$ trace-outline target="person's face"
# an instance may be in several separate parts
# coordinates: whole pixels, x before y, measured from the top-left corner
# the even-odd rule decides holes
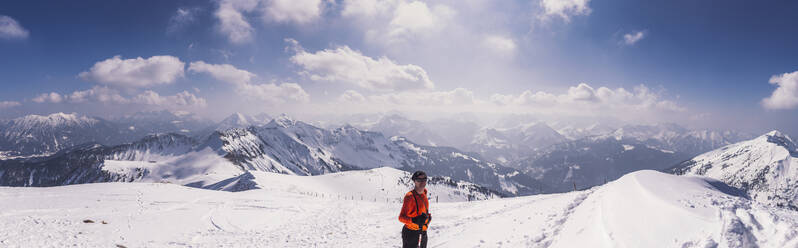
[[[423,176],[420,176],[414,180],[416,189],[417,188],[424,188],[426,185],[427,181],[427,177],[425,175],[421,175]]]

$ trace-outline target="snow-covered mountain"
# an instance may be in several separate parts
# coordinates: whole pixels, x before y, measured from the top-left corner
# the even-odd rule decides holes
[[[549,125],[553,128],[558,132],[570,140],[574,140],[581,139],[586,137],[595,136],[606,134],[614,132],[618,128],[613,128],[612,126],[601,123],[594,123],[586,125],[577,125],[573,123],[567,122],[554,122]]]
[[[106,146],[95,143],[89,143],[62,150],[51,156],[28,159],[15,159],[0,161],[0,185],[15,186],[51,186],[86,183],[118,181],[136,181],[155,173],[154,168],[162,168],[182,172],[165,174],[180,174],[184,177],[204,177],[202,173],[189,171],[191,167],[202,166],[189,159],[197,149],[196,144],[191,138],[178,134],[161,134],[148,136],[136,142],[113,146]],[[218,157],[215,152],[209,150],[204,152]],[[231,169],[241,170],[231,164]]]
[[[215,133],[206,141],[207,145],[246,170],[253,170],[302,175],[315,175],[348,170],[376,168],[385,166],[409,171],[421,169],[433,175],[448,176],[456,180],[463,180],[479,184],[507,194],[529,194],[536,182],[521,175],[515,170],[484,161],[476,155],[464,153],[454,148],[417,145],[405,138],[396,136],[389,138],[378,132],[363,131],[351,126],[345,126],[330,130],[320,128],[293,119],[283,114],[264,126],[241,129],[233,129]]]
[[[93,142],[112,145],[130,141],[127,136],[121,134],[117,124],[98,118],[79,115],[75,113],[68,114],[64,113],[55,113],[46,116],[30,115],[10,120],[0,126],[0,154],[8,157],[50,154],[76,145]]]
[[[426,127],[430,129],[434,133],[444,138],[447,143],[440,145],[454,147],[463,150],[471,143],[481,128],[477,121],[473,120],[475,117],[465,114],[454,115],[456,116],[435,119],[425,123]]]
[[[610,135],[620,140],[629,139],[643,142],[650,146],[672,151],[693,155],[697,155],[727,145],[753,138],[752,135],[734,131],[725,131],[705,129],[699,129],[693,130],[671,123],[648,125],[628,125],[616,130]]]
[[[357,128],[370,131],[379,132],[387,136],[399,136],[407,138],[421,145],[432,146],[451,146],[451,142],[450,142],[430,129],[422,122],[406,118],[399,114],[391,114],[380,117],[378,121],[371,123],[364,123]]]
[[[53,186],[75,184],[105,182],[166,182],[200,188],[233,191],[239,191],[262,188],[280,181],[304,181],[311,182],[320,180],[308,177],[292,176],[288,177],[261,170],[245,170],[241,164],[237,164],[208,147],[198,143],[189,137],[179,134],[161,134],[148,136],[141,140],[133,143],[109,147],[97,144],[74,147],[44,159],[23,159],[0,161],[0,185],[13,186]],[[498,197],[499,192],[475,184],[438,175],[431,175],[430,186],[445,192],[443,201],[488,199]],[[400,185],[403,191],[412,183],[408,172],[386,167],[368,171],[357,171],[343,172],[350,176],[330,175],[329,185],[338,184],[342,181],[374,180],[374,185],[377,179],[368,176],[380,175],[382,193],[394,192]],[[370,196],[377,193],[374,189],[368,192]],[[386,191],[386,185],[391,187],[392,191]],[[325,189],[334,191],[335,187],[329,187]],[[368,186],[360,182],[360,186]]]
[[[210,121],[199,117],[192,113],[184,112],[172,112],[164,110],[161,111],[137,112],[133,114],[127,115],[114,119],[115,122],[128,131],[129,134],[137,139],[146,135],[162,133],[180,133],[190,135],[203,131],[214,124]]]
[[[718,179],[732,186],[744,190],[755,200],[777,206],[786,207],[798,211],[798,146],[787,136],[775,130],[754,139],[733,144],[700,155],[682,163],[673,169],[676,174],[697,175],[702,175]]]
[[[528,157],[515,161],[509,165],[544,183],[542,191],[546,193],[565,192],[578,188],[588,188],[614,180],[627,173],[643,169],[659,170],[667,168],[686,159],[689,155],[658,149],[634,140],[618,140],[613,137],[597,136],[558,144],[540,149]]]
[[[272,118],[271,116],[265,113],[260,114],[252,116],[236,112],[232,114],[215,125],[213,129],[217,131],[222,131],[235,128],[246,128],[252,126],[261,126],[267,124]]]
[[[453,180],[462,180],[474,183],[507,195],[530,194],[537,186],[536,181],[512,169],[483,161],[475,155],[470,155],[453,148],[420,146],[402,137],[385,138],[381,133],[364,131],[348,126],[330,130],[322,129],[283,115],[263,126],[217,131],[201,142],[180,134],[167,134],[151,135],[134,143],[109,147],[97,144],[76,147],[46,158],[9,160],[0,163],[0,182],[4,185],[29,186],[47,186],[77,183],[115,181],[137,181],[152,175],[158,178],[175,178],[182,184],[204,187],[250,171],[272,172],[295,175],[317,175],[350,170],[358,170],[385,167],[399,168],[406,171],[425,170],[431,175],[449,177]],[[218,166],[226,162],[230,166]]]
[[[538,149],[567,141],[565,137],[544,123],[542,122],[537,122],[504,129],[486,128],[479,131],[473,138],[472,142],[463,149],[475,152],[493,161],[497,161],[505,164],[512,161],[515,161],[524,156],[533,152]]]
[[[282,247],[397,247],[401,243],[399,232],[402,224],[397,221],[402,195],[409,187],[396,179],[408,176],[389,167],[366,171],[355,171],[308,177],[272,174],[263,174],[261,189],[238,192],[203,190],[162,183],[108,183],[39,188],[20,188],[0,187],[0,245],[14,247],[76,246],[81,247],[133,247],[192,246],[255,247],[276,245]],[[429,247],[764,247],[798,247],[798,212],[768,207],[739,196],[738,192],[719,181],[704,177],[677,176],[651,171],[639,171],[603,186],[589,190],[569,193],[473,201],[446,202],[444,196],[457,195],[429,185],[432,218],[429,231]],[[440,202],[434,202],[435,196],[440,196]]]

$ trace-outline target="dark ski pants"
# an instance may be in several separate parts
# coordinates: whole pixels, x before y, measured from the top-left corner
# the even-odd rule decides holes
[[[403,227],[402,232],[403,248],[417,248],[419,244],[419,234],[420,230],[413,230],[406,228],[408,227]],[[421,248],[427,248],[427,232],[423,230],[421,244]]]

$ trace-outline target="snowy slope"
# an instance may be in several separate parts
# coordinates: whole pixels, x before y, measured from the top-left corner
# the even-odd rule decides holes
[[[258,189],[264,189],[270,191],[278,191],[340,198],[353,197],[357,199],[388,201],[396,201],[412,187],[411,173],[388,167],[375,168],[377,169],[341,172],[315,176],[299,176],[257,171],[250,171],[233,180],[207,187],[211,189],[230,191],[240,191]],[[434,201],[447,202],[493,199],[500,197],[496,192],[474,184],[462,181],[456,181],[446,177],[436,176],[429,176],[428,188],[430,192],[430,199]]]
[[[676,174],[703,175],[718,179],[732,186],[745,190],[753,199],[777,206],[782,206],[798,210],[798,150],[795,143],[787,136],[777,131],[773,131],[754,139],[737,143],[700,155],[677,166],[675,170]]]
[[[355,193],[353,186],[344,184],[348,180],[335,180],[332,175],[324,175],[326,183],[335,183],[333,192],[309,192],[332,186],[319,182],[303,182],[277,181],[263,189],[240,192],[213,191],[182,187],[173,184],[121,183],[88,184],[46,188],[0,188],[0,246],[9,247],[75,246],[82,247],[112,247],[119,244],[128,247],[221,247],[399,247],[401,225],[397,219],[401,202],[370,199],[342,199],[334,193]],[[430,247],[774,247],[798,247],[798,214],[793,211],[771,209],[737,196],[723,184],[708,178],[674,176],[652,171],[640,171],[625,176],[607,185],[588,191],[481,201],[431,203]]]

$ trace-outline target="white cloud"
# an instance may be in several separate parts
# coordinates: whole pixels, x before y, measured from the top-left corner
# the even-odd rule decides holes
[[[775,75],[770,78],[769,83],[773,84],[778,86],[773,92],[770,97],[764,98],[761,103],[765,109],[792,109],[798,106],[798,71],[786,73],[779,75]]]
[[[145,59],[140,57],[133,59],[121,59],[121,56],[118,55],[113,57],[96,63],[87,71],[81,72],[79,75],[82,79],[96,82],[112,86],[117,86],[127,88],[140,88],[147,87],[159,84],[168,84],[173,82],[184,75],[184,68],[185,64],[176,57],[170,56],[155,56]]]
[[[624,34],[623,39],[624,37],[623,44],[628,45],[633,45],[635,44],[644,38],[646,34],[646,32],[642,31],[638,31],[636,32]]]
[[[132,100],[133,103],[137,103],[144,104],[160,106],[181,106],[204,107],[206,106],[206,100],[193,94],[186,91],[180,92],[175,95],[171,96],[162,96],[155,92],[150,90],[148,90],[134,97]]]
[[[322,0],[271,0],[267,2],[263,17],[266,22],[267,21],[282,23],[286,23],[291,22],[301,24],[308,23],[317,19],[320,17],[322,9]]]
[[[0,15],[0,38],[9,39],[26,39],[29,35],[29,31],[24,28],[14,19],[8,16]]]
[[[236,93],[242,96],[260,101],[274,104],[298,102],[303,103],[309,101],[309,96],[300,85],[293,83],[283,83],[279,85],[273,83],[261,84],[251,84],[252,78],[256,77],[256,74],[240,69],[228,64],[208,64],[202,61],[191,62],[188,70],[195,73],[207,73],[217,80],[234,85]]]
[[[254,40],[255,29],[247,19],[246,15],[252,13],[259,14],[263,22],[268,23],[285,23],[306,24],[311,22],[320,18],[324,7],[322,0],[220,0],[219,5],[214,14],[216,18],[219,22],[217,26],[217,31],[226,36],[231,43],[238,44],[247,43]]]
[[[387,107],[406,106],[422,106],[427,107],[447,105],[452,106],[472,105],[478,102],[474,95],[473,91],[463,88],[457,88],[450,91],[426,91],[398,92],[364,96],[356,91],[350,90],[345,91],[342,95],[338,97],[338,101],[352,103],[364,103],[371,105]]]
[[[164,107],[164,108],[185,107],[206,107],[206,100],[191,93],[184,91],[172,96],[162,96],[154,91],[148,90],[128,98],[120,94],[118,90],[104,86],[95,86],[87,90],[75,91],[70,94],[66,94],[62,95],[54,92],[41,94],[31,100],[38,103],[91,103],[114,104],[139,104]]]
[[[514,53],[517,47],[515,41],[512,39],[507,37],[496,35],[486,35],[483,40],[483,44],[488,48],[499,53],[510,54]]]
[[[310,97],[299,84],[291,83],[283,83],[279,85],[271,83],[266,84],[244,84],[237,89],[237,92],[241,95],[257,100],[273,104],[290,103],[304,103],[309,102]]]
[[[534,92],[528,90],[518,95],[510,95],[494,94],[491,98],[491,102],[501,106],[516,106],[546,109],[550,111],[558,111],[585,114],[611,112],[617,114],[625,114],[632,113],[624,111],[637,111],[650,112],[654,111],[685,112],[685,108],[670,100],[663,100],[661,96],[653,92],[647,87],[643,85],[637,86],[631,91],[621,88],[613,89],[602,87],[596,89],[585,83],[581,83],[576,86],[569,87],[566,93],[559,95],[542,91]]]
[[[584,15],[589,15],[591,11],[592,11],[588,5],[591,0],[541,0],[540,5],[543,9],[543,13],[539,17],[540,19],[547,20],[552,17],[560,17],[567,22],[571,21],[570,20],[571,16]]]
[[[95,86],[90,89],[81,91],[75,91],[69,95],[64,95],[65,100],[74,103],[89,102],[110,103],[125,104],[131,102],[124,97],[116,90],[108,87],[102,86]]]
[[[405,39],[417,34],[422,34],[443,28],[454,14],[454,10],[445,5],[437,5],[431,9],[424,2],[418,1],[400,2],[394,11],[394,15],[389,25],[388,36],[394,39]]]
[[[55,92],[50,92],[52,93],[44,93],[39,95],[31,100],[37,103],[49,102],[56,103],[60,103],[63,99],[61,95]]]
[[[316,81],[335,81],[355,84],[363,88],[375,91],[392,91],[416,89],[432,89],[434,85],[423,68],[412,64],[400,65],[386,57],[382,57],[376,60],[346,46],[334,49],[327,49],[311,53],[305,51],[300,48],[296,48],[296,54],[289,59],[304,69],[301,73]]]
[[[366,99],[363,95],[356,91],[352,90],[348,90],[338,97],[338,101],[343,102],[358,103],[367,101],[366,100]]]
[[[200,10],[197,8],[178,8],[174,15],[171,17],[167,26],[167,33],[174,33],[179,31],[183,29],[190,24],[196,20],[196,16]]]
[[[252,73],[245,70],[238,69],[231,65],[227,64],[208,64],[203,61],[197,61],[195,62],[191,62],[188,69],[190,72],[199,73],[207,73],[217,80],[237,85],[248,84],[256,75]]]
[[[223,0],[219,2],[219,6],[214,14],[219,21],[217,28],[219,32],[227,36],[230,42],[237,44],[249,42],[253,40],[254,29],[245,18],[243,12],[249,12],[254,10],[258,6],[259,2],[258,0]]]
[[[16,107],[21,105],[21,103],[20,102],[12,101],[0,101],[0,109],[3,109]]]
[[[343,3],[344,7],[341,13],[342,16],[349,17],[357,16],[372,17],[379,15],[388,13],[388,11],[395,7],[399,2],[398,0],[344,0]]]

